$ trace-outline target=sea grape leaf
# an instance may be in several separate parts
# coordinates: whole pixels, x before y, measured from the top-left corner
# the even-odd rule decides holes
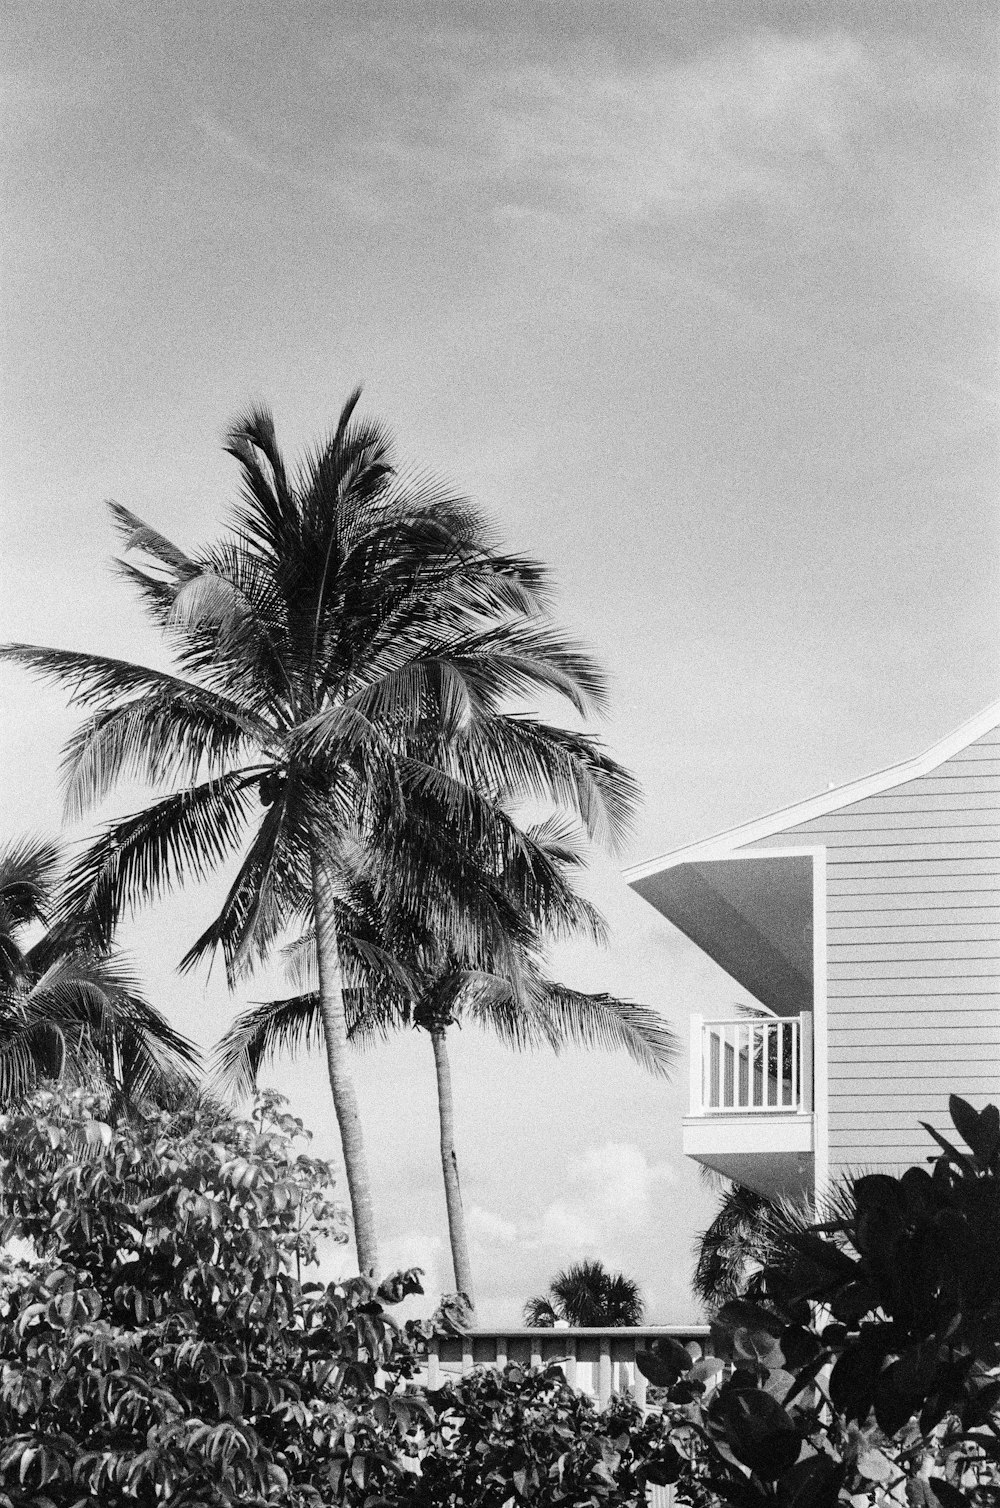
[[[646,1348],[636,1350],[636,1364],[641,1373],[656,1386],[671,1387],[682,1375],[686,1375],[692,1368],[692,1358],[683,1345],[671,1336],[655,1338]]]
[[[796,1462],[800,1453],[802,1442],[791,1418],[777,1401],[761,1390],[731,1391],[727,1388],[719,1401],[719,1415],[726,1429],[726,1436],[734,1453],[753,1473],[768,1481],[773,1481]]]
[[[845,1475],[845,1467],[823,1452],[801,1460],[782,1475],[777,1484],[777,1501],[780,1508],[833,1508],[838,1501],[840,1488]]]

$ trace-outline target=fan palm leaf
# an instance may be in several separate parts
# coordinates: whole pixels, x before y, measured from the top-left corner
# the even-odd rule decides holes
[[[624,1274],[609,1272],[599,1260],[583,1260],[558,1273],[550,1284],[547,1295],[530,1298],[524,1306],[523,1314],[526,1325],[534,1327],[551,1327],[558,1319],[578,1327],[632,1327],[642,1324],[644,1305],[638,1285]]]

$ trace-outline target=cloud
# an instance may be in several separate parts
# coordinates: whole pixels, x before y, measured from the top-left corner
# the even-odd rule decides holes
[[[649,1221],[657,1192],[677,1182],[676,1175],[669,1163],[652,1164],[635,1143],[608,1142],[588,1149],[570,1161],[567,1171],[568,1190],[545,1209],[534,1237],[535,1242],[576,1251],[596,1246],[608,1238],[639,1229]]]
[[[498,52],[491,38],[458,28],[395,36],[392,48],[372,59],[368,38],[339,39],[336,52],[318,62],[334,84],[366,95],[378,86],[379,111],[356,110],[337,141],[355,178],[375,179],[407,213],[422,199],[435,214],[449,195],[507,221],[587,216],[598,224],[672,217],[735,203],[764,202],[772,209],[814,203],[818,195],[851,175],[865,175],[884,158],[884,137],[898,139],[924,119],[947,115],[968,99],[968,82],[955,68],[911,42],[864,40],[835,29],[809,37],[764,30],[742,35],[683,59],[662,55],[629,67],[615,60],[546,62]]]
[[[565,1173],[566,1190],[537,1213],[515,1222],[475,1205],[469,1214],[470,1237],[484,1256],[501,1246],[532,1250],[551,1249],[568,1259],[583,1252],[595,1250],[642,1229],[653,1216],[657,1196],[677,1182],[677,1176],[669,1162],[652,1163],[635,1143],[609,1141],[589,1148],[569,1160]]]
[[[193,125],[209,149],[257,178],[336,203],[340,209],[349,211],[352,218],[376,222],[385,218],[389,207],[367,188],[364,176],[345,175],[310,158],[309,150],[301,151],[301,144],[297,145],[294,159],[254,140],[251,132],[237,132],[209,113],[203,112],[193,119]]]
[[[610,237],[619,236],[616,257],[659,284],[667,270],[678,295],[729,301],[728,263],[764,232],[800,249],[863,245],[918,261],[946,279],[979,280],[996,264],[988,208],[990,168],[956,155],[954,143],[992,130],[987,87],[968,68],[913,38],[829,28],[809,36],[764,29],[732,35],[693,54],[655,50],[626,62],[609,51],[533,52],[528,42],[504,47],[473,23],[428,29],[402,20],[374,51],[369,29],[338,31],[335,47],[318,38],[312,63],[322,82],[308,97],[306,118],[198,116],[196,125],[211,153],[262,182],[334,206],[341,221],[382,229],[448,224],[457,257],[466,226],[491,236],[490,261],[512,240],[570,252],[559,287],[585,276],[580,262],[590,248],[606,263]],[[693,261],[685,235],[709,233],[708,255]],[[728,217],[729,229],[719,237],[719,217]]]
[[[518,1228],[515,1223],[477,1205],[472,1205],[467,1216],[467,1225],[471,1242],[482,1245],[495,1245],[510,1246],[518,1240]]]
[[[450,1263],[450,1252],[443,1236],[418,1229],[410,1229],[383,1242],[382,1247],[382,1269],[387,1272],[416,1267],[423,1269],[425,1294],[433,1297],[454,1287]]]

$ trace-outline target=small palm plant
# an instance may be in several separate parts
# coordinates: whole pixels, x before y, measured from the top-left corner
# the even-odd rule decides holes
[[[65,755],[67,810],[78,817],[129,778],[165,791],[136,813],[109,822],[73,868],[66,906],[106,946],[127,909],[231,863],[236,872],[220,911],[186,953],[182,968],[222,952],[233,987],[271,953],[290,927],[315,929],[320,1025],[344,1160],[360,1269],[377,1270],[378,1246],[370,1174],[348,1057],[343,968],[336,917],[336,876],[344,843],[380,833],[383,854],[392,854],[391,830],[428,791],[447,807],[449,828],[466,838],[486,835],[497,823],[492,792],[498,773],[528,801],[555,801],[578,816],[590,835],[612,844],[623,835],[637,795],[633,780],[590,738],[518,712],[525,698],[556,696],[584,717],[604,703],[605,681],[589,656],[556,629],[548,616],[545,572],[534,562],[498,552],[473,507],[439,486],[398,472],[384,428],[355,417],[355,392],[329,437],[295,470],[285,463],[269,412],[254,408],[231,429],[226,448],[239,466],[243,492],[222,541],[191,555],[116,503],[111,510],[127,551],[119,566],[175,653],[176,674],[83,652],[14,644],[0,654],[69,687],[74,703],[90,712]],[[400,879],[419,896],[425,884],[417,851]]]
[[[115,951],[99,951],[70,927],[50,927],[62,867],[56,846],[41,840],[25,840],[0,848],[0,1104],[16,1104],[47,1079],[84,1083],[109,1091],[114,1106],[134,1105],[150,1098],[161,1101],[191,1089],[196,1052],[145,998],[125,959]]]
[[[418,903],[396,880],[396,870],[358,844],[339,874],[337,916],[345,968],[350,1039],[361,1046],[407,1026],[425,1032],[433,1050],[438,1100],[440,1153],[456,1289],[474,1306],[474,1280],[459,1179],[448,1031],[466,1021],[482,1027],[516,1050],[577,1045],[625,1050],[640,1066],[657,1075],[667,1074],[677,1055],[676,1037],[652,1009],[606,995],[580,992],[549,979],[542,953],[546,939],[581,932],[603,941],[604,921],[592,905],[574,891],[569,875],[584,858],[570,825],[555,816],[521,830],[512,824],[505,854],[481,846],[468,854],[455,849],[432,802],[424,801],[399,838],[420,850],[434,896],[423,893]],[[315,939],[308,934],[288,951],[292,977],[307,988],[296,996],[255,1006],[242,1015],[219,1045],[218,1063],[223,1082],[244,1092],[253,1091],[262,1062],[279,1053],[319,1044],[319,997],[315,985]]]
[[[770,1223],[776,1207],[765,1195],[737,1183],[729,1183],[722,1191],[717,1211],[711,1223],[695,1242],[696,1263],[693,1284],[695,1293],[712,1312],[739,1296],[751,1274],[766,1262],[772,1254]]]
[[[584,1259],[557,1274],[545,1295],[528,1299],[523,1310],[525,1325],[538,1328],[551,1327],[559,1320],[575,1327],[634,1327],[642,1324],[645,1308],[638,1284],[623,1274],[609,1272],[601,1261]]]

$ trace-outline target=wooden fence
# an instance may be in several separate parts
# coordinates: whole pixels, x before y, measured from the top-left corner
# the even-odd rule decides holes
[[[510,1361],[533,1367],[557,1362],[562,1366],[569,1385],[593,1396],[601,1409],[606,1407],[613,1393],[630,1393],[641,1407],[646,1406],[646,1380],[635,1364],[635,1354],[657,1338],[672,1337],[701,1355],[710,1347],[708,1326],[653,1326],[629,1328],[546,1328],[511,1327],[478,1330],[462,1336],[436,1336],[430,1343],[426,1380],[428,1388],[437,1388],[448,1376],[455,1377],[485,1366],[503,1367]]]

